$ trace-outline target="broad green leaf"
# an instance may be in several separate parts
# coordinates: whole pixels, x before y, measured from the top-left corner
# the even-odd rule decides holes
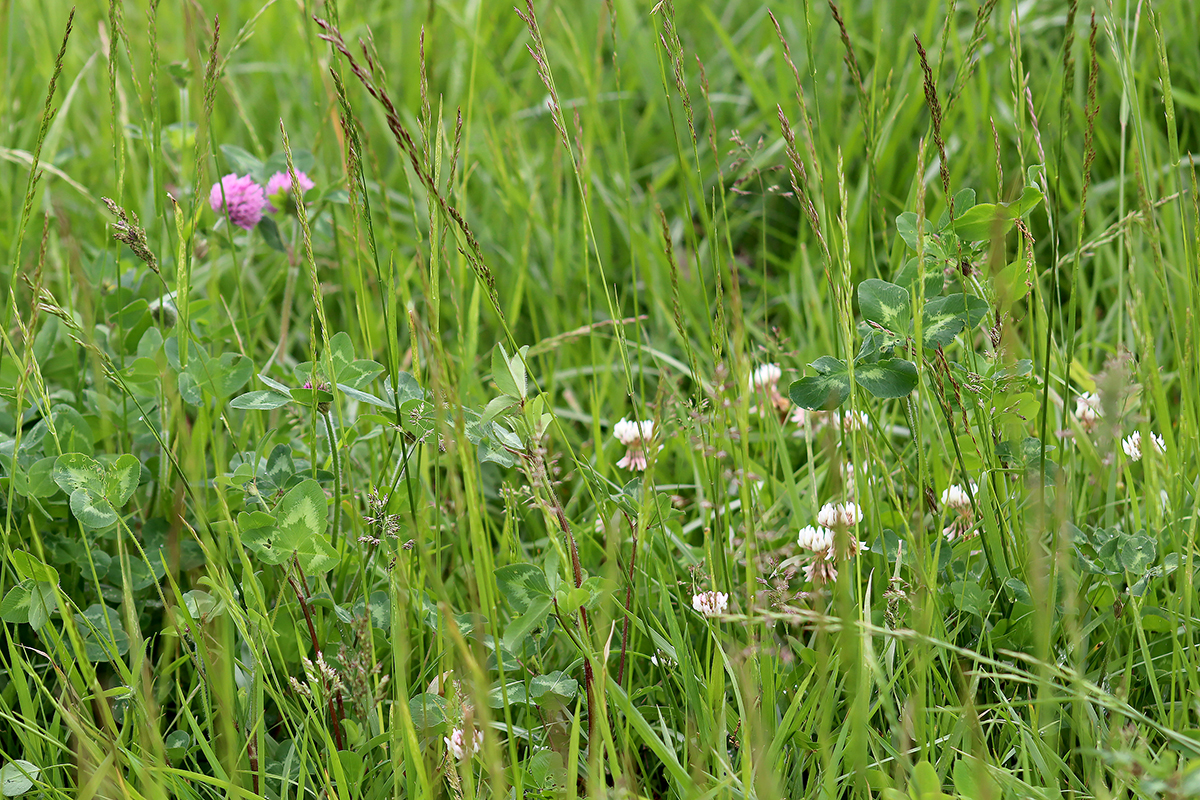
[[[253,375],[253,365],[250,359],[238,353],[225,353],[217,360],[210,361],[208,367],[211,377],[210,384],[212,392],[218,397],[227,397],[245,385]]]
[[[1026,186],[1018,200],[1008,204],[999,204],[985,203],[974,206],[956,219],[954,223],[954,232],[965,241],[983,241],[1005,236],[1012,227],[1015,220],[1026,214],[1038,205],[1042,199],[1041,190],[1034,186]]]
[[[114,508],[120,508],[126,504],[138,486],[141,473],[141,463],[135,456],[128,454],[123,454],[109,465],[105,479],[105,488],[104,495]]]
[[[46,498],[55,494],[59,489],[54,480],[54,472],[57,459],[53,457],[46,457],[35,462],[27,472],[23,488],[23,496],[34,498]]]
[[[101,496],[93,494],[85,489],[77,489],[70,494],[70,505],[72,512],[81,525],[88,528],[97,530],[107,528],[117,523],[120,517],[108,501]]]
[[[177,381],[177,387],[181,397],[184,401],[191,405],[199,405],[203,399],[203,394],[200,383],[192,371],[192,367],[190,364],[188,370],[178,374]]]
[[[295,473],[295,466],[290,446],[282,443],[274,447],[267,459],[265,467],[259,481],[266,481],[268,489],[277,490],[284,487]]]
[[[923,278],[926,298],[932,298],[941,294],[945,281],[945,276],[942,268],[935,263],[926,262],[922,270],[920,259],[914,257],[909,259],[894,277],[893,283],[909,291],[910,295],[919,295],[918,285]]]
[[[530,682],[529,692],[532,697],[539,699],[548,694],[556,695],[560,698],[569,699],[575,696],[578,690],[578,682],[559,670],[547,674],[534,677]]]
[[[495,347],[492,354],[492,378],[501,392],[510,397],[520,399],[522,394],[517,381],[511,370],[509,359],[503,345],[499,343]]]
[[[855,366],[855,382],[878,399],[891,399],[905,397],[915,389],[917,384],[917,370],[915,364],[904,359],[891,358],[868,364]]]
[[[5,764],[0,770],[0,794],[4,797],[16,797],[26,793],[32,788],[40,773],[40,768],[28,761],[18,759]]]
[[[789,398],[797,405],[810,410],[821,410],[834,408],[841,405],[850,395],[850,385],[847,364],[830,356],[823,356],[810,364],[819,374],[803,378],[792,383],[789,388]]]
[[[910,313],[910,296],[908,291],[900,286],[876,279],[868,279],[861,282],[858,287],[859,305],[863,317],[899,335],[907,334],[909,327]]]
[[[897,232],[901,239],[907,244],[910,249],[916,251],[918,246],[917,237],[917,228],[918,216],[913,212],[903,212],[896,219]]]
[[[49,619],[50,615],[58,609],[58,602],[54,583],[40,581],[34,581],[30,588],[30,596],[28,610],[28,622],[35,630],[39,630]]]
[[[498,683],[489,690],[487,701],[490,708],[503,708],[506,701],[510,705],[530,703],[530,699],[523,681],[518,680],[502,684]]]
[[[264,374],[260,373],[258,376],[259,380],[263,382],[269,388],[283,395],[290,397],[290,389],[286,385],[275,380]]]
[[[325,538],[328,513],[328,503],[324,492],[316,480],[308,479],[299,484],[285,495],[275,510],[278,532],[274,546],[283,552],[285,558],[295,552],[303,569],[311,574],[326,572],[338,563],[340,557]]]
[[[385,381],[385,393],[388,400],[396,399],[401,407],[411,400],[421,400],[426,395],[415,377],[406,372],[398,372],[394,379]]]
[[[26,551],[13,551],[10,556],[10,562],[12,566],[22,580],[32,580],[58,584],[59,576],[56,570],[42,562]]]
[[[281,253],[285,253],[287,249],[283,241],[277,224],[275,220],[269,216],[263,216],[256,227],[261,234],[266,244],[273,250]]]
[[[249,175],[261,184],[268,176],[263,174],[264,168],[263,162],[247,151],[234,145],[222,144],[219,149],[232,172],[238,175]]]
[[[1119,561],[1122,568],[1133,575],[1141,575],[1153,564],[1157,556],[1157,542],[1143,532],[1131,536],[1125,537],[1121,544],[1119,552]]]
[[[365,359],[361,359],[350,362],[337,372],[339,386],[344,384],[354,389],[360,389],[368,385],[376,378],[385,372],[385,368],[377,362]]]
[[[29,611],[34,582],[33,580],[25,580],[9,589],[0,602],[0,619],[6,622],[14,624],[27,624],[29,620]]]
[[[959,580],[952,583],[950,587],[950,592],[955,607],[961,611],[979,616],[983,616],[987,612],[989,605],[987,598],[981,586],[975,581],[965,581]]]
[[[231,408],[250,410],[270,410],[284,406],[293,401],[291,397],[272,390],[259,390],[249,392],[233,399],[230,403]]]
[[[415,696],[409,701],[409,711],[416,729],[422,733],[444,725],[447,720],[448,705],[445,699],[439,695],[430,693],[423,693]]]
[[[104,473],[98,462],[83,453],[66,453],[56,458],[52,476],[55,483],[65,492],[70,493],[78,489],[83,489],[102,496],[104,489]]]
[[[552,596],[544,573],[538,566],[522,563],[504,566],[495,571],[495,579],[501,594],[505,597],[516,612],[523,613],[537,600]]]
[[[547,596],[537,598],[530,602],[526,610],[506,627],[502,640],[502,646],[507,650],[514,652],[518,651],[521,642],[545,621],[552,606],[552,599]]]
[[[936,298],[926,303],[922,315],[922,336],[925,348],[934,348],[948,346],[964,328],[973,329],[986,316],[988,308],[986,300],[959,293]]]
[[[339,331],[329,340],[329,356],[332,363],[335,377],[340,381],[350,383],[342,378],[342,373],[354,359],[353,345],[350,335],[344,331]]]
[[[119,612],[105,607],[99,604],[94,604],[75,618],[83,638],[88,659],[93,662],[108,662],[115,656],[123,656],[129,649],[129,640],[121,621]]]

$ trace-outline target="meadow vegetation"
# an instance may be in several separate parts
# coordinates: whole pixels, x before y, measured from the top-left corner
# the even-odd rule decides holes
[[[1196,649],[1200,393],[1200,222],[1194,154],[1200,149],[1200,66],[1195,7],[1185,0],[928,3],[591,2],[150,0],[84,4],[7,0],[0,141],[0,304],[0,795],[50,798],[909,798],[1200,798],[1200,656]]]

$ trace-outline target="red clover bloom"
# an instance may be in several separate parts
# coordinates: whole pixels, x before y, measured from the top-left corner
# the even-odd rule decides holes
[[[210,192],[210,205],[216,214],[222,214],[227,209],[230,223],[247,230],[251,230],[260,222],[267,204],[263,188],[256,183],[250,175],[240,176],[232,173],[223,177],[219,183],[214,184]]]

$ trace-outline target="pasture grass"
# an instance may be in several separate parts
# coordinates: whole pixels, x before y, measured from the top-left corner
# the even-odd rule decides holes
[[[1195,194],[1200,65],[1191,3],[891,4],[607,3],[359,2],[10,3],[4,6],[0,249],[7,253],[0,367],[0,486],[4,506],[0,665],[0,788],[4,795],[90,798],[679,797],[1187,797],[1200,795],[1200,660],[1195,647],[1200,215]],[[280,210],[249,231],[210,208],[210,187],[224,175],[306,171],[317,188],[274,198]],[[629,470],[618,421],[653,421],[630,436],[647,467]]]

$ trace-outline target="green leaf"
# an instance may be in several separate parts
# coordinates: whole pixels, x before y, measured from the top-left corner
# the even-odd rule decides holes
[[[909,259],[894,277],[893,283],[909,291],[910,295],[919,294],[918,287],[919,282],[923,279],[925,296],[931,298],[941,294],[945,280],[944,271],[935,263],[926,263],[922,269],[922,263],[918,258],[914,257]]]
[[[245,385],[253,375],[253,365],[250,359],[240,354],[234,353],[223,353],[219,360],[210,361],[208,367],[211,373],[209,384],[214,395],[218,397],[227,397]]]
[[[343,330],[332,336],[329,342],[329,355],[333,368],[335,377],[339,380],[343,380],[342,375],[343,370],[354,360],[353,344],[350,335]]]
[[[57,584],[59,580],[59,576],[56,570],[42,562],[26,551],[13,551],[10,556],[10,562],[12,566],[22,580],[31,580]]]
[[[334,567],[341,558],[325,538],[328,513],[328,503],[324,492],[315,480],[307,479],[286,494],[275,510],[278,531],[274,546],[286,555],[295,553],[303,569],[310,574],[326,572]]]
[[[12,587],[0,601],[0,619],[6,622],[14,624],[25,624],[29,622],[31,600],[34,581],[26,580]]]
[[[120,518],[109,502],[101,496],[95,495],[85,489],[77,489],[70,494],[70,508],[81,525],[88,528],[98,530],[107,528],[117,523]]]
[[[114,508],[120,508],[127,503],[139,484],[141,473],[141,463],[135,456],[128,454],[123,454],[109,465],[105,479],[105,486],[104,495]]]
[[[121,622],[119,612],[95,603],[75,618],[84,640],[87,658],[93,662],[107,662],[113,659],[114,655],[121,656],[128,652],[129,640]]]
[[[249,410],[270,410],[284,406],[293,401],[291,397],[271,390],[259,390],[249,392],[233,399],[230,403],[231,408]]]
[[[871,364],[855,365],[855,381],[864,389],[876,397],[882,399],[891,399],[905,397],[914,390],[918,382],[916,365],[904,359],[888,358]]]
[[[358,390],[347,384],[339,383],[337,385],[340,391],[349,398],[377,407],[388,410],[393,410],[393,406],[376,396],[366,392]]]
[[[1119,552],[1119,562],[1122,568],[1133,575],[1141,575],[1153,564],[1157,556],[1157,542],[1143,532],[1130,536],[1125,537],[1121,544]]]
[[[530,682],[529,693],[534,699],[539,699],[548,694],[564,699],[569,699],[575,696],[578,690],[578,682],[559,670],[551,673],[534,677]]]
[[[219,148],[230,169],[238,175],[249,175],[261,183],[265,179],[263,162],[247,151],[239,147],[228,144],[223,144]]]
[[[410,401],[423,399],[425,395],[424,391],[414,376],[406,372],[398,372],[392,381],[385,381],[385,394],[389,400],[395,398],[401,407]]]
[[[918,246],[917,237],[917,230],[918,216],[913,212],[904,212],[896,218],[897,233],[910,249],[916,251]]]
[[[924,347],[931,348],[948,346],[964,328],[973,330],[986,315],[988,308],[986,301],[976,297],[959,293],[936,298],[926,303],[922,315],[922,335]]]
[[[522,389],[512,371],[509,359],[503,345],[499,343],[495,347],[492,354],[492,378],[501,392],[507,396],[519,399],[523,396]]]
[[[23,488],[23,496],[34,498],[46,498],[52,496],[59,490],[54,481],[54,473],[56,458],[51,456],[39,460],[32,465],[28,471],[24,485],[18,487],[18,492]]]
[[[104,474],[98,462],[87,455],[80,453],[66,453],[56,458],[52,476],[55,483],[65,492],[70,493],[78,489],[82,489],[101,496],[104,491]]]
[[[277,224],[275,220],[269,216],[263,216],[260,220],[256,227],[262,236],[264,241],[270,249],[282,253],[286,253],[287,249],[283,241]]]
[[[974,581],[964,581],[960,580],[952,582],[950,590],[955,607],[961,611],[983,617],[989,606],[987,598],[978,582]]]
[[[789,388],[789,396],[793,403],[807,409],[814,410],[830,409],[839,406],[850,396],[850,386],[848,368],[845,363],[830,356],[823,356],[810,364],[819,374],[815,376],[806,377],[792,383]]]
[[[965,241],[980,241],[989,240],[995,237],[1002,238],[1013,226],[1015,220],[1033,210],[1042,201],[1042,192],[1035,186],[1025,186],[1019,199],[1009,204],[997,204],[985,203],[974,206],[956,219],[954,223],[954,232]]]
[[[528,606],[526,611],[515,619],[506,627],[502,640],[502,646],[511,652],[516,652],[519,648],[520,643],[545,621],[552,606],[552,600],[548,596],[534,599]]]
[[[409,709],[414,725],[418,731],[425,732],[446,724],[448,706],[446,700],[438,694],[423,693],[415,696],[409,701]]]
[[[524,613],[534,602],[544,598],[548,599],[551,595],[544,572],[536,566],[522,563],[504,566],[495,571],[495,578],[501,595],[507,598],[510,604],[517,613]]]
[[[868,279],[861,282],[858,287],[859,305],[863,317],[899,335],[907,335],[910,319],[910,294],[905,288],[877,279]]]
[[[26,793],[32,788],[40,773],[40,768],[28,761],[18,759],[5,764],[0,770],[0,795],[7,797],[15,797]]]

